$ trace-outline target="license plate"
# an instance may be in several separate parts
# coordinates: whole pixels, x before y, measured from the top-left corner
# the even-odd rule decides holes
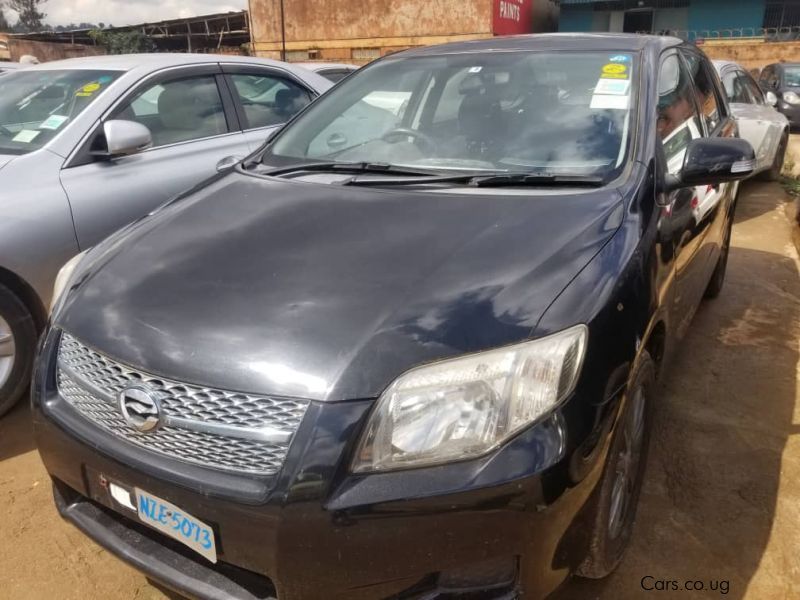
[[[135,488],[138,518],[143,522],[184,544],[213,563],[217,563],[217,557],[213,530],[206,524],[172,504],[137,488]]]

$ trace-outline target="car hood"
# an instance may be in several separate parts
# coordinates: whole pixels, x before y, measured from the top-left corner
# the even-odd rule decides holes
[[[122,362],[162,377],[229,390],[331,400],[376,397],[400,373],[423,362],[526,340],[545,310],[618,228],[622,218],[621,195],[614,189],[517,195],[500,191],[478,195],[423,193],[402,188],[383,190],[270,179],[235,172],[168,206],[100,246],[87,261],[55,322],[88,345]]]
[[[0,152],[0,170],[13,160],[13,159],[17,157],[13,155],[8,155],[2,154]]]

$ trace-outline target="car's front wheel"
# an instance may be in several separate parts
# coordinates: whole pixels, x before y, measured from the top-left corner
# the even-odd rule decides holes
[[[33,318],[23,303],[7,288],[0,284],[0,417],[8,412],[17,402],[28,387],[35,350],[36,338],[36,329]]]
[[[782,172],[789,141],[787,133],[784,133],[780,141],[773,160],[771,167],[762,174],[761,179],[768,181],[777,181],[780,177]]]
[[[630,540],[643,480],[652,421],[653,404],[652,399],[655,382],[655,365],[645,350],[627,392],[611,443],[603,477],[592,501],[590,544],[587,556],[576,572],[579,576],[590,578],[602,578],[611,573],[619,563]]]

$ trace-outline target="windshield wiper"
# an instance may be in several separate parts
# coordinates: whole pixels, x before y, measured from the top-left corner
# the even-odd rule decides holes
[[[545,173],[510,173],[508,174],[492,175],[480,177],[473,177],[469,185],[475,187],[531,186],[566,185],[600,187],[606,183],[603,177]]]
[[[467,185],[471,187],[493,187],[514,186],[518,187],[529,186],[533,187],[554,186],[578,186],[599,187],[605,184],[605,180],[601,177],[573,175],[513,173],[499,173],[488,175],[477,175],[473,173],[466,174],[419,177],[406,177],[401,179],[387,178],[361,178],[353,177],[342,185],[360,186],[422,185],[444,183],[458,183]]]
[[[300,172],[324,172],[347,173],[372,173],[398,175],[417,177],[434,176],[440,175],[440,172],[436,172],[406,168],[386,163],[372,162],[311,162],[295,164],[265,171],[259,174],[270,176],[282,176]]]

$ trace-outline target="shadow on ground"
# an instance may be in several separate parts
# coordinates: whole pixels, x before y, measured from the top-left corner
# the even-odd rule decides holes
[[[29,403],[27,393],[12,411],[0,419],[0,462],[30,451],[35,448],[32,429]]]

